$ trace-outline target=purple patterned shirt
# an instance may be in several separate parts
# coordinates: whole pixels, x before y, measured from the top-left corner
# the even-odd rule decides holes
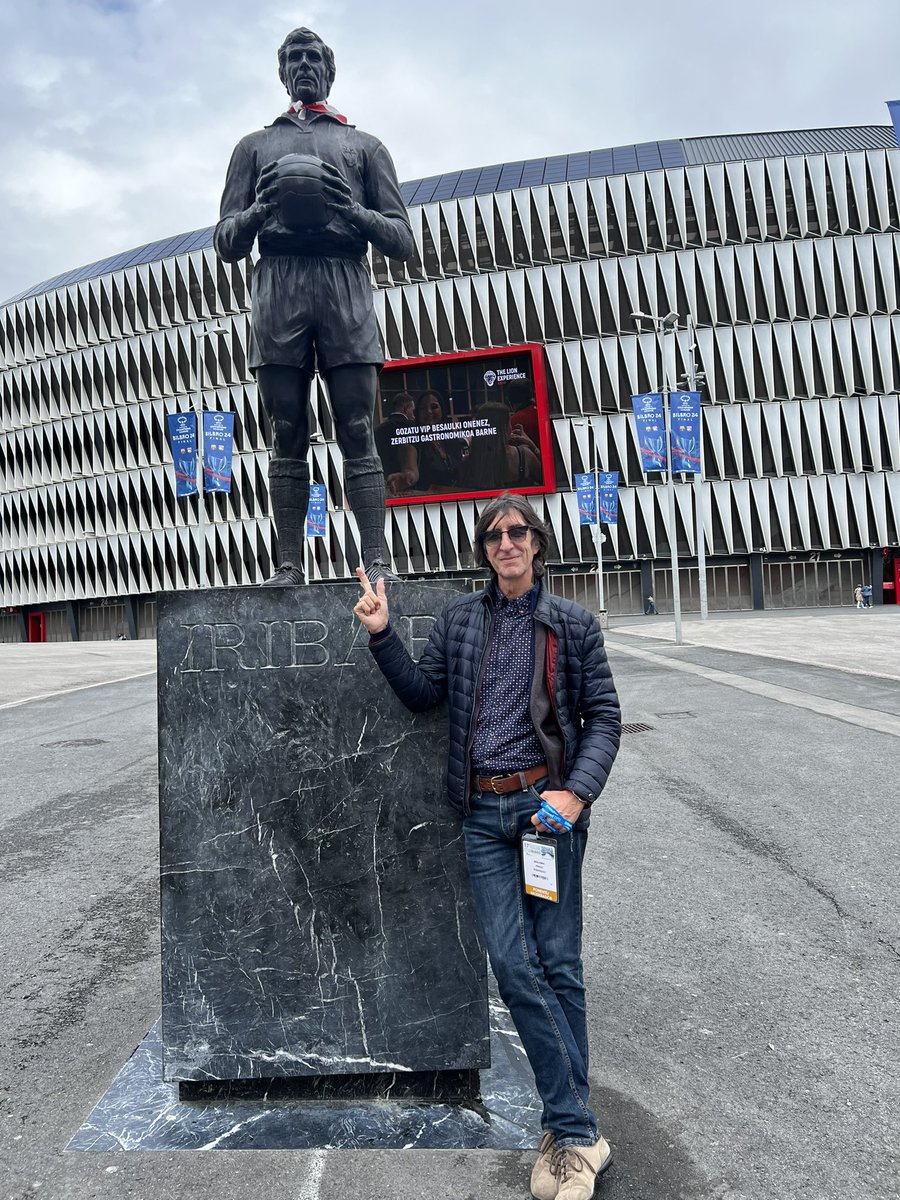
[[[545,752],[535,731],[530,714],[530,700],[534,666],[534,610],[541,584],[535,584],[526,594],[513,600],[507,599],[494,584],[494,627],[481,687],[476,731],[471,753],[471,762],[477,775],[504,774],[527,769],[544,761]]]

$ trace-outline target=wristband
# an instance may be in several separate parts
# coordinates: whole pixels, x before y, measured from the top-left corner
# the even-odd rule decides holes
[[[570,832],[574,824],[564,817],[553,807],[543,800],[538,811],[538,817],[545,826],[552,829],[554,833],[559,832],[549,825],[545,818],[548,817],[562,826],[565,832]]]

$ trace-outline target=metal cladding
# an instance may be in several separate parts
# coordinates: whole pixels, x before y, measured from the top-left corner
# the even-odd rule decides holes
[[[682,160],[723,159],[577,178],[601,152],[570,157],[559,181],[511,187],[504,183],[527,172],[496,167],[494,189],[475,191],[487,168],[461,188],[459,172],[449,198],[409,203],[417,254],[404,266],[370,255],[376,310],[387,356],[394,359],[538,341],[545,345],[559,492],[536,501],[554,532],[550,559],[576,565],[595,556],[588,534],[579,525],[572,475],[590,468],[587,417],[594,417],[602,468],[620,472],[620,525],[610,528],[611,556],[623,560],[668,556],[667,510],[661,490],[641,472],[629,397],[662,385],[657,335],[637,332],[631,313],[693,315],[704,396],[707,551],[712,555],[885,547],[900,541],[900,153],[880,127],[749,136],[647,145],[683,146]],[[246,361],[252,263],[221,264],[201,231],[162,243],[165,257],[134,251],[30,293],[0,311],[0,605],[138,595],[197,586],[204,553],[212,586],[260,582],[271,571],[273,532],[268,514],[266,428]],[[220,324],[228,336],[202,338],[204,406],[237,414],[232,494],[206,498],[206,543],[200,546],[195,499],[176,500],[164,417],[193,403],[196,334]],[[470,569],[477,501],[393,507],[387,523],[395,570],[422,573]],[[313,578],[349,578],[358,560],[355,524],[343,501],[341,462],[324,396],[313,386],[312,477],[329,488],[328,538],[318,548]],[[693,488],[677,486],[679,549],[695,553]],[[443,176],[406,185],[410,197],[438,194]],[[677,375],[686,374],[687,333],[677,333]],[[786,138],[775,156],[729,160],[734,151],[770,153]],[[561,175],[547,158],[539,176]],[[816,154],[797,147],[844,146]]]

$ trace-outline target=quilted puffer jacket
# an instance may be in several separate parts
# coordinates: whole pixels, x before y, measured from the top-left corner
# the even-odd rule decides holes
[[[551,788],[568,788],[590,805],[602,791],[618,750],[621,725],[619,704],[603,643],[603,635],[595,618],[579,605],[551,594],[542,585],[535,608],[535,671],[531,699],[532,721],[546,752]],[[418,663],[414,662],[393,629],[370,640],[370,647],[379,667],[401,701],[412,711],[425,711],[447,697],[449,713],[448,793],[452,806],[468,814],[471,787],[470,750],[475,733],[480,691],[494,620],[493,588],[452,601],[438,618]]]

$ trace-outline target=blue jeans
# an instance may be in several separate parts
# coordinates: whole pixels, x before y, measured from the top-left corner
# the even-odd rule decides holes
[[[543,1105],[542,1127],[555,1133],[558,1145],[591,1145],[598,1139],[597,1122],[589,1106],[587,1026],[581,950],[582,920],[581,867],[587,839],[586,827],[556,837],[559,903],[524,894],[520,853],[521,835],[536,831],[530,820],[540,805],[539,791],[548,785],[545,779],[523,791],[500,795],[476,791],[471,798],[472,811],[464,823],[465,847],[473,895],[492,968],[527,1055]]]

